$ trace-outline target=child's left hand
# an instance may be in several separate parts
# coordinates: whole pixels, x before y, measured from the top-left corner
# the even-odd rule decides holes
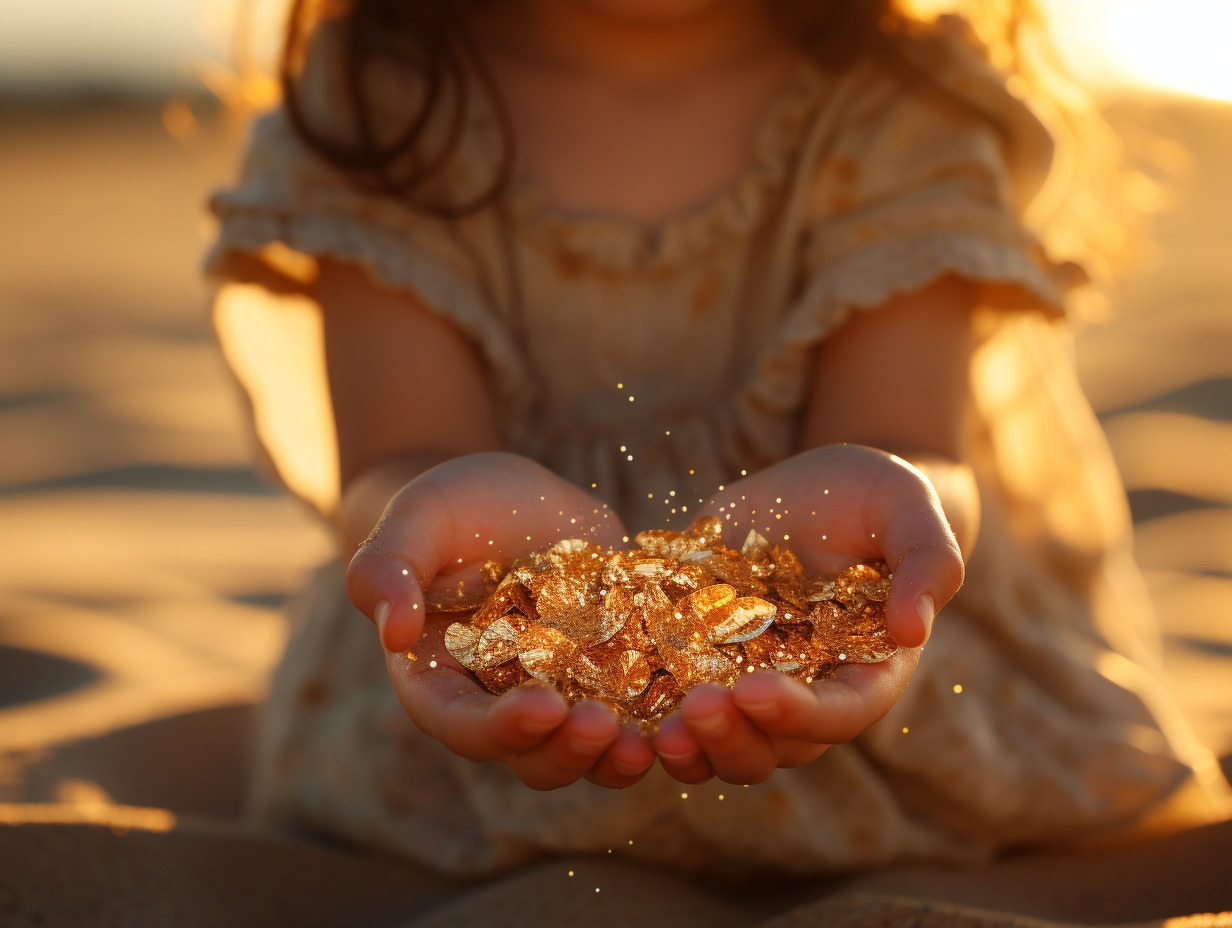
[[[653,743],[664,767],[675,779],[692,784],[716,776],[727,782],[745,784],[764,781],[776,767],[795,767],[817,758],[829,745],[850,741],[886,714],[901,696],[914,671],[935,614],[960,588],[964,574],[963,559],[933,486],[918,470],[894,455],[857,445],[832,445],[805,452],[726,488],[707,505],[707,512],[720,518],[736,544],[748,528],[755,528],[772,542],[789,546],[809,569],[828,575],[855,562],[881,559],[894,569],[887,609],[887,627],[901,648],[883,663],[842,667],[834,677],[807,685],[775,672],[747,674],[730,690],[715,685],[695,688],[657,733]]]

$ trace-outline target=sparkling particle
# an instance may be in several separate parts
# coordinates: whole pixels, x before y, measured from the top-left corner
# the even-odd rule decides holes
[[[776,498],[776,503],[782,504],[782,499],[780,498]]]
[[[747,470],[742,469],[741,472],[741,476],[747,476]]]
[[[907,734],[909,732],[909,728],[908,727],[904,727],[903,726],[902,731],[903,734]]]
[[[597,488],[597,483],[592,482],[590,486],[592,487],[590,488]]]
[[[404,568],[401,572],[403,576],[407,576],[409,572],[408,570]]]
[[[419,608],[419,603],[415,603],[411,605],[413,610],[418,610]]]
[[[628,399],[628,401],[632,403],[633,402],[635,401],[635,397],[631,396],[629,396]]]
[[[838,656],[838,657],[840,661],[845,660],[846,660],[846,654],[841,652]]]
[[[963,692],[963,687],[959,684],[955,684],[953,688],[953,693],[959,694]]]
[[[632,839],[630,839],[629,841],[628,839],[628,844],[631,845],[634,843]]]
[[[417,661],[418,658],[411,652],[406,652],[406,658],[412,662]]]
[[[820,537],[822,537],[822,540],[826,540],[828,536],[824,534]]]
[[[623,389],[623,383],[617,383],[617,389]]]
[[[569,871],[568,872],[568,876],[572,877],[574,876],[574,872],[575,871],[571,870]]]
[[[438,664],[436,660],[431,660],[429,664],[430,668],[435,668],[439,665]]]
[[[718,797],[719,800],[722,801],[726,798],[724,794],[719,794]]]
[[[683,799],[687,799],[688,797],[688,793],[686,792],[682,792],[681,794],[681,798]]]
[[[623,452],[627,452],[627,448],[624,444],[620,446],[620,450],[623,454]]]
[[[595,890],[596,894],[600,892],[600,888],[596,886]]]
[[[784,534],[783,539],[785,541],[789,541],[790,539],[790,535],[788,534]]]

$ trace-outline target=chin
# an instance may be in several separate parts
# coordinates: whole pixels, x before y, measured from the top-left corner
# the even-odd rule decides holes
[[[608,19],[633,24],[652,24],[669,23],[688,19],[725,4],[731,0],[574,0],[581,6]]]

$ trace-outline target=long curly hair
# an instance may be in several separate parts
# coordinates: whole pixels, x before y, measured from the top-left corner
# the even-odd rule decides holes
[[[466,28],[467,13],[483,0],[294,0],[287,23],[279,70],[285,112],[304,142],[354,181],[445,218],[465,215],[496,202],[511,182],[515,158],[513,130],[495,84]],[[1048,226],[1061,251],[1081,257],[1099,273],[1118,243],[1097,240],[1102,233],[1135,224],[1112,214],[1123,207],[1113,188],[1122,176],[1117,142],[1080,90],[1066,78],[1049,40],[1048,30],[1034,0],[766,0],[804,52],[823,70],[836,74],[872,58],[912,88],[948,94],[913,54],[930,36],[938,15],[951,12],[965,19],[990,62],[1007,74],[1011,89],[1037,103],[1054,117],[1052,127],[1077,140],[1080,154],[1068,164],[1072,193]],[[431,195],[431,182],[447,168],[459,142],[473,86],[491,102],[498,123],[501,148],[496,169],[479,190],[461,202],[443,202]],[[327,20],[341,35],[340,78],[351,132],[342,137],[317,123],[302,104],[299,83],[314,31]],[[377,121],[365,76],[382,60],[413,67],[421,76],[424,90],[402,126],[391,127]]]

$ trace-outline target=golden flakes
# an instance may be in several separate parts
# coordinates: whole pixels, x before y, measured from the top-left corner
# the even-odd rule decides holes
[[[855,565],[827,582],[808,577],[796,555],[751,530],[737,553],[723,544],[721,522],[705,516],[684,532],[646,531],[636,536],[637,548],[617,552],[579,539],[565,540],[505,567],[493,561],[483,567],[484,584],[490,592],[480,604],[459,593],[429,600],[434,610],[460,612],[459,602],[472,602],[470,618],[452,623],[445,632],[445,648],[492,692],[501,693],[532,678],[555,687],[571,702],[591,697],[610,704],[621,718],[651,728],[677,708],[689,689],[708,682],[729,686],[750,670],[774,670],[808,682],[828,676],[844,663],[875,662],[888,658],[897,648],[885,627],[885,602],[892,577],[884,564]]]

